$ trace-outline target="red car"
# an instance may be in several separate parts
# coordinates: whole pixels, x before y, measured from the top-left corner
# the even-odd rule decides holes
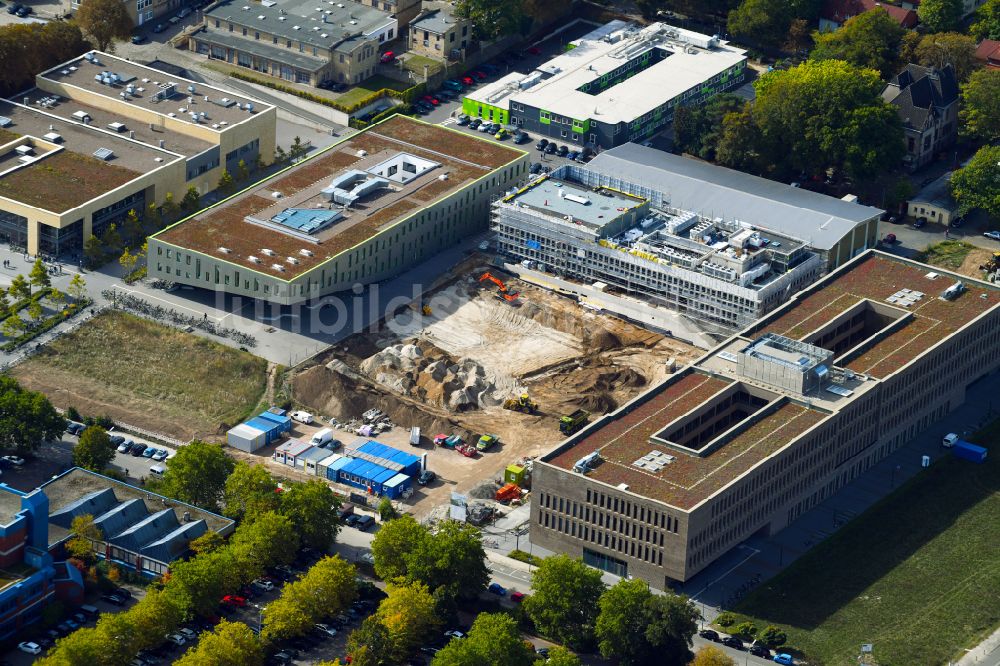
[[[532,55],[541,55],[541,49],[538,47],[534,46],[527,49],[528,53]]]
[[[481,81],[486,79],[487,75],[483,72],[477,70],[472,72],[472,76]]]
[[[247,601],[244,597],[235,595],[227,595],[222,598],[222,603],[225,604],[241,607],[245,607],[247,605]]]
[[[510,600],[513,602],[518,603],[522,602],[526,595],[522,592],[517,591],[510,594]]]
[[[387,51],[381,55],[380,60],[381,63],[386,64],[391,63],[396,60],[396,56],[393,51]]]
[[[434,106],[437,106],[441,103],[438,99],[430,95],[426,95],[422,97],[424,101]]]
[[[466,75],[461,78],[461,82],[465,85],[467,86],[471,86],[475,84],[475,80],[470,76]]]

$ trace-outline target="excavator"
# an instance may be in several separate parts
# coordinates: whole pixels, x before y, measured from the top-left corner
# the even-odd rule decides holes
[[[1000,252],[993,252],[991,256],[986,263],[980,266],[980,270],[991,273],[1000,270]]]
[[[497,286],[496,298],[509,302],[517,300],[520,292],[510,292],[505,283],[487,271],[479,277],[479,282],[489,281]]]
[[[517,398],[508,398],[503,404],[504,409],[535,415],[539,409],[539,404],[530,398],[528,393],[523,393]]]

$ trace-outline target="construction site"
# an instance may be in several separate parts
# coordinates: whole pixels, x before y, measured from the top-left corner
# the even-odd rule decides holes
[[[295,370],[287,379],[294,401],[327,419],[335,419],[351,430],[368,410],[381,409],[397,427],[378,438],[402,440],[412,427],[420,428],[419,447],[429,451],[428,466],[444,483],[420,490],[418,515],[428,513],[435,504],[446,502],[451,491],[464,492],[499,478],[508,464],[533,458],[587,423],[588,418],[610,412],[701,354],[693,346],[581,306],[576,301],[520,281],[490,265],[483,255],[473,255],[443,276],[421,301],[396,311],[372,330],[356,334]],[[492,436],[483,447],[483,435]]]

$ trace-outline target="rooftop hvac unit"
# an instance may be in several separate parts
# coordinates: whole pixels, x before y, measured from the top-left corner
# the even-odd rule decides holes
[[[218,246],[218,251],[224,254],[230,254],[231,250],[228,248],[221,246],[219,248]]]
[[[266,248],[265,248],[261,250],[262,254],[269,256],[276,256],[276,254],[273,250]]]
[[[953,300],[963,293],[966,290],[964,285],[961,281],[957,281],[942,292],[941,297],[946,300]]]
[[[276,263],[271,265],[271,268],[279,272],[283,272],[285,271],[285,267],[280,264]]]
[[[288,257],[287,256],[286,261],[290,264],[296,265],[299,264],[299,259],[298,259],[294,257]]]
[[[299,250],[299,254],[306,257],[312,257],[314,253],[310,250],[303,248]]]
[[[246,111],[252,113],[254,108],[252,102],[247,102],[246,107]]]
[[[97,149],[93,154],[96,158],[106,161],[110,160],[114,155],[113,151],[110,149],[101,147]]]
[[[57,133],[53,132],[49,132],[42,137],[49,142],[56,143],[62,143],[63,139],[61,135]]]
[[[257,257],[252,255],[248,257],[248,261],[252,263],[259,264],[261,260]]]
[[[29,145],[23,144],[16,147],[15,150],[16,153],[21,156],[30,155],[33,153],[33,147]]]

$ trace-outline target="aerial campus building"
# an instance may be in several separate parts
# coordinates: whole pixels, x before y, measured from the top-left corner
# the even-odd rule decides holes
[[[161,204],[169,192],[178,203],[192,186],[201,193],[215,189],[224,168],[235,174],[240,160],[252,167],[259,155],[268,162],[274,153],[276,114],[274,107],[200,83],[187,80],[94,50],[36,76],[36,87],[9,101],[0,100],[0,239],[33,254],[77,256],[90,235],[100,235],[112,224],[120,224],[132,209],[141,217],[150,203]]]
[[[465,96],[462,110],[468,114],[576,145],[607,148],[652,136],[672,120],[676,107],[696,105],[718,93],[735,88],[743,83],[746,64],[745,52],[720,39],[659,23],[643,27],[615,20],[570,43],[570,49],[527,74],[514,72]]]
[[[402,116],[394,116],[339,143],[148,239],[149,275],[180,283],[287,305],[392,277],[473,233],[486,229],[490,201],[527,177],[528,154],[497,143]]]
[[[603,152],[586,165],[566,165],[493,203],[491,225],[500,252],[519,261],[538,262],[545,271],[588,283],[599,282],[684,314],[711,331],[730,333],[745,327],[787,300],[789,296],[877,242],[877,224],[881,210],[634,144],[626,144]]]
[[[968,385],[1000,367],[1000,290],[991,284],[871,250],[844,265],[753,326],[732,337],[689,366],[616,411],[601,418],[534,463],[531,541],[548,549],[583,557],[588,564],[619,574],[641,577],[660,589],[689,579],[753,533],[774,533],[860,475],[913,436],[963,403]]]

